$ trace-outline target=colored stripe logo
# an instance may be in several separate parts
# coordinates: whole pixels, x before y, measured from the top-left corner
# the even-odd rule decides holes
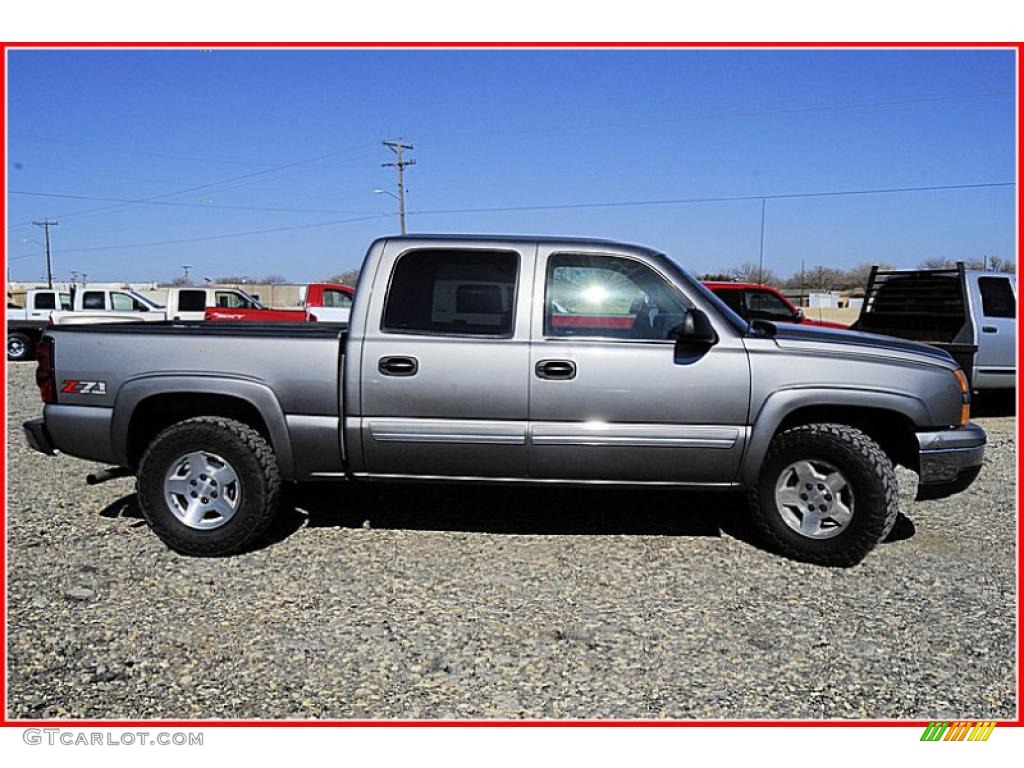
[[[928,723],[921,737],[920,741],[987,741],[997,724],[996,721],[937,721]]]

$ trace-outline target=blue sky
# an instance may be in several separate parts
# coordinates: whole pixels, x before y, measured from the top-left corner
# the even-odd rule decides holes
[[[42,231],[28,222],[48,216],[61,222],[52,232],[55,275],[64,280],[74,268],[91,280],[168,279],[189,263],[197,276],[282,274],[295,282],[321,278],[356,266],[373,237],[398,231],[395,200],[372,190],[395,187],[390,152],[379,141],[400,136],[417,147],[407,176],[410,232],[504,232],[598,236],[643,243],[662,249],[697,273],[758,259],[760,200],[504,212],[426,213],[463,209],[739,196],[1015,181],[1014,58],[1009,52],[621,51],[15,51],[9,52],[8,243],[12,280],[43,276]],[[988,253],[1014,258],[1014,187],[768,201],[765,265],[784,276],[813,263],[844,266],[878,259],[909,267],[928,257],[975,258]]]

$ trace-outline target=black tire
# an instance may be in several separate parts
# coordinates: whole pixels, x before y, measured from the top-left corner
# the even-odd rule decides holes
[[[32,340],[26,334],[19,332],[10,332],[7,338],[7,359],[10,361],[28,361],[34,359],[35,345]]]
[[[859,430],[846,425],[821,423],[798,426],[777,435],[770,446],[757,485],[750,491],[750,509],[754,524],[770,548],[794,559],[821,565],[848,567],[858,563],[891,532],[899,512],[898,486],[892,462],[876,442]],[[805,460],[827,462],[840,471],[847,480],[855,501],[852,518],[844,530],[832,538],[816,539],[803,535],[786,524],[776,502],[776,484],[788,466]]]
[[[182,554],[206,557],[226,556],[244,550],[263,534],[273,522],[280,504],[281,479],[273,449],[256,430],[240,422],[222,417],[196,417],[175,424],[158,434],[148,447],[140,463],[137,480],[139,503],[144,517],[152,530],[172,549]],[[233,516],[219,527],[203,531],[189,527],[173,513],[164,493],[164,481],[174,462],[184,454],[192,451],[207,451],[223,457],[236,472],[241,496]]]

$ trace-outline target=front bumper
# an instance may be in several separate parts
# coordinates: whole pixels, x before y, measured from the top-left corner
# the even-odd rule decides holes
[[[981,470],[984,457],[984,447],[987,441],[985,431],[977,424],[969,423],[964,427],[938,431],[917,433],[919,448],[919,482],[917,500],[945,498],[969,487]]]
[[[28,444],[34,450],[47,455],[55,455],[55,451],[46,428],[45,423],[43,418],[36,418],[23,423],[23,430]]]

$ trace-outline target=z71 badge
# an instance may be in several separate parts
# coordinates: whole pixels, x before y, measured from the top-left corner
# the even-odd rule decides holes
[[[61,393],[93,395],[106,395],[106,382],[102,381],[68,380],[64,380]]]

